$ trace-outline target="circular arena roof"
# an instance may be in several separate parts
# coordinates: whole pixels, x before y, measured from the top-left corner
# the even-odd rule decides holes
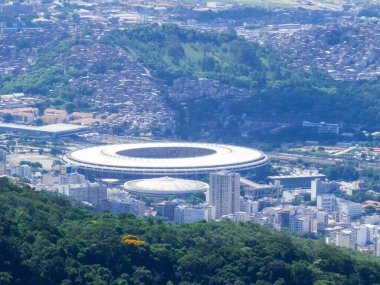
[[[188,180],[169,177],[161,177],[159,178],[145,179],[137,180],[133,180],[129,181],[124,184],[124,189],[129,192],[134,194],[147,195],[157,196],[176,195],[188,195],[199,192],[203,192],[207,191],[209,187],[206,183],[194,180]]]
[[[64,161],[75,165],[83,170],[97,172],[99,177],[104,173],[108,173],[139,176],[186,176],[204,174],[211,172],[222,170],[228,170],[235,171],[252,169],[260,167],[269,163],[269,158],[263,153],[254,149],[243,147],[217,144],[195,143],[167,142],[153,142],[149,143],[141,143],[98,146],[75,151],[68,154],[64,157]]]

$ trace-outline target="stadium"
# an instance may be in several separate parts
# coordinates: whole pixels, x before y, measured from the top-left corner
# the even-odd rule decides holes
[[[140,143],[96,146],[71,152],[64,156],[64,162],[77,167],[79,172],[84,174],[90,178],[113,178],[128,179],[158,177],[167,176],[179,178],[205,178],[209,173],[222,170],[233,171],[243,174],[257,174],[269,164],[269,158],[259,150],[243,147],[218,144],[170,142],[151,142],[149,143]]]
[[[208,184],[200,181],[167,177],[161,177],[159,178],[153,178],[147,179],[133,180],[129,181],[124,184],[124,189],[131,194],[140,196],[156,198],[160,198],[164,199],[168,197],[173,197],[184,198],[196,193],[206,192],[209,188]]]

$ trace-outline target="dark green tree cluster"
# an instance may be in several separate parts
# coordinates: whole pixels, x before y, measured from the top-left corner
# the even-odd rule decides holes
[[[26,187],[15,186],[2,177],[0,183],[0,284],[113,284],[117,285],[136,284],[179,284],[183,285],[198,284],[259,284],[263,285],[276,284],[290,284],[295,285],[318,284],[371,285],[380,284],[380,259],[325,245],[321,242],[291,237],[284,233],[262,227],[252,223],[237,223],[227,222],[199,223],[177,226],[169,226],[158,220],[142,220],[123,214],[116,216],[93,213],[80,208],[73,207],[68,200],[41,193],[37,193]],[[121,241],[128,235],[132,235],[145,242],[143,245],[126,244]]]

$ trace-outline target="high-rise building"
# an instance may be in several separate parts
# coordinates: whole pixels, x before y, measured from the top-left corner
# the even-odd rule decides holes
[[[318,195],[328,194],[332,194],[338,191],[340,187],[339,183],[332,181],[331,182],[323,181],[319,179],[314,179],[316,180],[311,181],[311,200],[315,201],[316,200]]]
[[[224,215],[232,214],[240,211],[240,174],[222,171],[220,172],[210,174],[210,179],[209,198],[209,204],[215,207],[217,219]]]
[[[276,211],[274,227],[280,230],[282,229],[289,228],[290,222],[290,211],[286,209],[284,209],[282,210]]]
[[[6,162],[7,152],[4,150],[0,149],[0,162],[4,162],[4,163]]]
[[[374,255],[376,256],[380,256],[380,237],[379,235],[375,235],[377,236],[374,236]]]
[[[3,176],[7,175],[6,159],[7,155],[6,151],[0,149],[0,176]]]

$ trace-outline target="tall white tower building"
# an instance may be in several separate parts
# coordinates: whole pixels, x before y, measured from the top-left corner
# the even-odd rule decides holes
[[[224,215],[232,214],[240,211],[240,174],[222,171],[217,173],[210,173],[209,194],[208,201],[211,206],[215,206],[216,216],[217,219]]]
[[[8,175],[7,174],[6,164],[7,158],[6,160],[7,154],[7,152],[1,149],[0,150],[0,176]]]

